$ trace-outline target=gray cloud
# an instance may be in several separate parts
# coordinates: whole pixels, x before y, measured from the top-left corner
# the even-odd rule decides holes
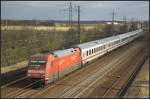
[[[81,20],[109,20],[111,19],[111,15],[110,13],[114,10],[117,14],[116,13],[116,18],[120,21],[125,14],[129,20],[130,19],[133,17],[135,17],[141,20],[148,20],[149,18],[149,2],[147,1],[72,1],[73,5],[80,5],[81,7]],[[62,9],[67,8],[69,4],[69,1],[6,1],[1,1],[1,18],[4,19],[34,19],[32,18],[41,19],[47,19],[64,20],[68,19],[68,14],[59,10]],[[77,15],[74,12],[74,19],[76,20]]]

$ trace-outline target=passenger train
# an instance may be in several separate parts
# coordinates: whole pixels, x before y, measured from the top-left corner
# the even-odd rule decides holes
[[[76,45],[74,48],[71,48],[63,50],[59,50],[52,52],[54,53],[38,54],[34,55],[30,57],[29,61],[28,66],[27,76],[33,81],[35,81],[42,80],[41,84],[47,84],[53,82],[66,75],[84,66],[85,66],[85,64],[103,55],[113,50],[130,42],[143,35],[143,30],[141,29],[134,31],[118,35],[109,37],[102,39],[84,43]]]

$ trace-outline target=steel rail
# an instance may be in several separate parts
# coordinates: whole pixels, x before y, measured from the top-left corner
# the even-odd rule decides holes
[[[145,56],[142,61],[136,69],[132,74],[124,85],[125,86],[122,86],[121,90],[117,93],[116,97],[123,97],[127,91],[128,89],[131,85],[138,73],[142,67],[144,63],[148,57],[149,56]]]

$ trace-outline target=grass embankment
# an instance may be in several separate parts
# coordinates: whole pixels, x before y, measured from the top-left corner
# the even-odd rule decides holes
[[[38,53],[46,49],[53,51],[54,50],[67,48],[78,43],[77,26],[75,26],[71,29],[68,28],[70,27],[53,27],[33,26],[15,26],[17,27],[11,26],[0,26],[2,27],[1,34],[1,66],[8,66],[25,60],[29,58],[29,56],[34,55],[32,54]],[[91,41],[92,40],[99,39],[104,37],[109,36],[113,34],[113,32],[111,32],[111,26],[102,25],[100,24],[101,25],[85,26],[81,26],[80,40],[83,42]],[[120,26],[114,26],[116,33],[120,33]]]

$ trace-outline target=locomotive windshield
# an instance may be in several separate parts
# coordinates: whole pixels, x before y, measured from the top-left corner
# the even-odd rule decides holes
[[[31,61],[30,64],[32,66],[46,66],[46,61]]]

